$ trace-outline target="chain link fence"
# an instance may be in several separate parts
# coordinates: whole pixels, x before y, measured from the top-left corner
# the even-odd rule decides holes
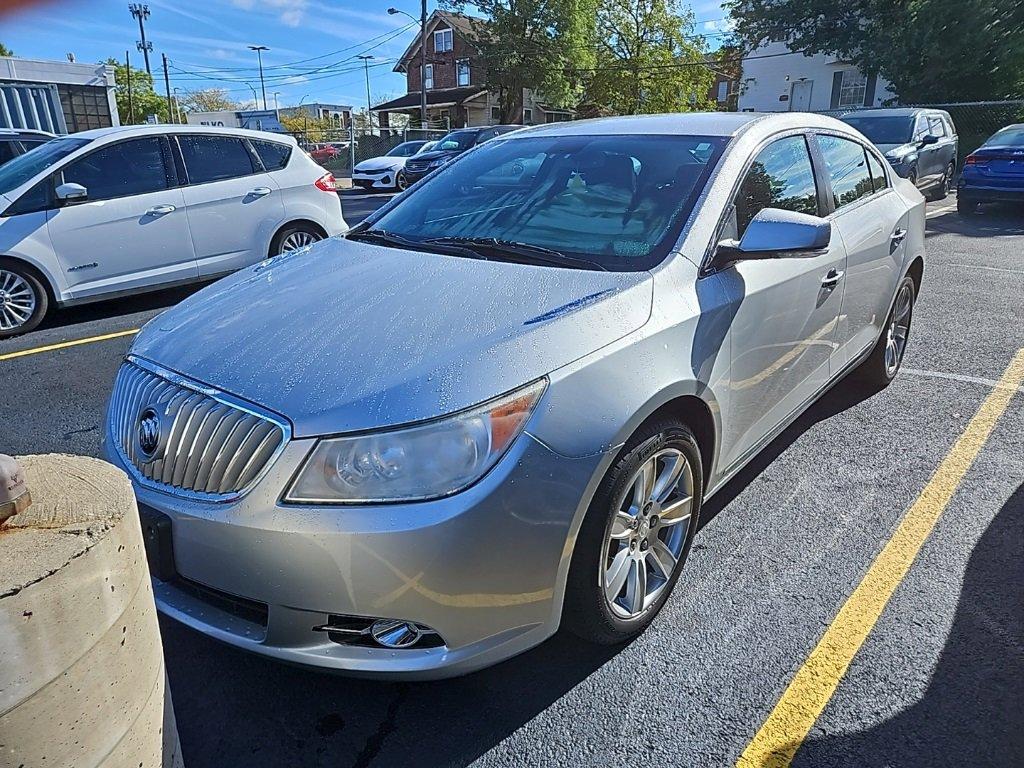
[[[353,166],[366,159],[382,156],[406,141],[435,141],[443,137],[448,131],[442,128],[370,129],[351,128],[313,129],[289,133],[297,140],[300,147],[309,154],[316,162],[339,178],[350,178]]]
[[[1010,100],[1006,101],[985,101],[899,105],[908,108],[938,109],[948,112],[957,131],[959,148],[958,166],[962,166],[963,158],[975,150],[992,134],[1009,124],[1024,122],[1024,100]],[[860,107],[820,112],[839,118],[854,111],[862,111],[870,108]]]

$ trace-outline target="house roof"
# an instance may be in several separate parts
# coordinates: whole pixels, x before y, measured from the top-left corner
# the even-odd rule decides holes
[[[450,27],[469,43],[473,43],[475,38],[485,31],[487,24],[486,20],[455,12],[436,10],[427,18],[427,36],[432,35],[433,31],[442,23]],[[420,36],[416,35],[400,58],[392,71],[399,72],[406,72],[411,59],[418,54],[420,43]]]
[[[433,90],[427,90],[427,106],[446,106],[460,104],[483,93],[485,89],[479,86],[462,87]],[[414,91],[371,108],[372,111],[399,111],[420,106],[420,91]]]

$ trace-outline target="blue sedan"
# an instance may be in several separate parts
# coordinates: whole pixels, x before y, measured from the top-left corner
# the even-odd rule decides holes
[[[1024,202],[1024,122],[1005,127],[989,138],[979,149],[967,156],[958,185],[957,210],[962,214],[973,214],[981,203],[999,201]]]

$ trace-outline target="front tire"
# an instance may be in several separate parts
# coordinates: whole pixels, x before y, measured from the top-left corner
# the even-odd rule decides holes
[[[324,234],[313,225],[305,223],[298,223],[285,227],[275,236],[270,248],[270,256],[276,256],[311,245],[324,239]]]
[[[641,633],[661,609],[675,585],[693,541],[703,495],[703,478],[700,449],[691,430],[680,421],[668,419],[647,424],[631,437],[601,483],[582,524],[575,546],[568,580],[563,617],[566,626],[579,637],[592,642],[609,645],[627,642]]]
[[[395,183],[395,187],[398,192],[403,192],[409,187],[409,183],[403,171],[399,171],[396,176]]]
[[[870,355],[857,369],[857,376],[864,384],[879,390],[889,385],[897,374],[902,364],[908,340],[916,294],[915,285],[911,277],[905,276],[898,287],[894,303],[882,333]]]
[[[939,201],[945,199],[949,194],[951,187],[953,177],[955,174],[955,165],[951,162],[947,167],[938,186],[931,190],[925,198],[930,201]]]
[[[34,272],[13,260],[0,258],[0,340],[31,331],[38,326],[47,313],[49,301],[49,296],[46,288]]]

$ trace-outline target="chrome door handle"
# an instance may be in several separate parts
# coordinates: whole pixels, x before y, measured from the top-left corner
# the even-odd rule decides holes
[[[152,207],[146,211],[146,214],[152,216],[162,216],[173,212],[177,209],[174,205],[164,204]]]
[[[272,190],[266,187],[258,187],[251,190],[247,193],[248,196],[257,197],[263,197],[271,194]]]
[[[845,272],[841,270],[831,269],[821,281],[823,286],[830,287],[835,287],[845,274]]]
[[[893,254],[901,244],[907,235],[907,231],[903,229],[897,228],[890,237],[890,254]]]

